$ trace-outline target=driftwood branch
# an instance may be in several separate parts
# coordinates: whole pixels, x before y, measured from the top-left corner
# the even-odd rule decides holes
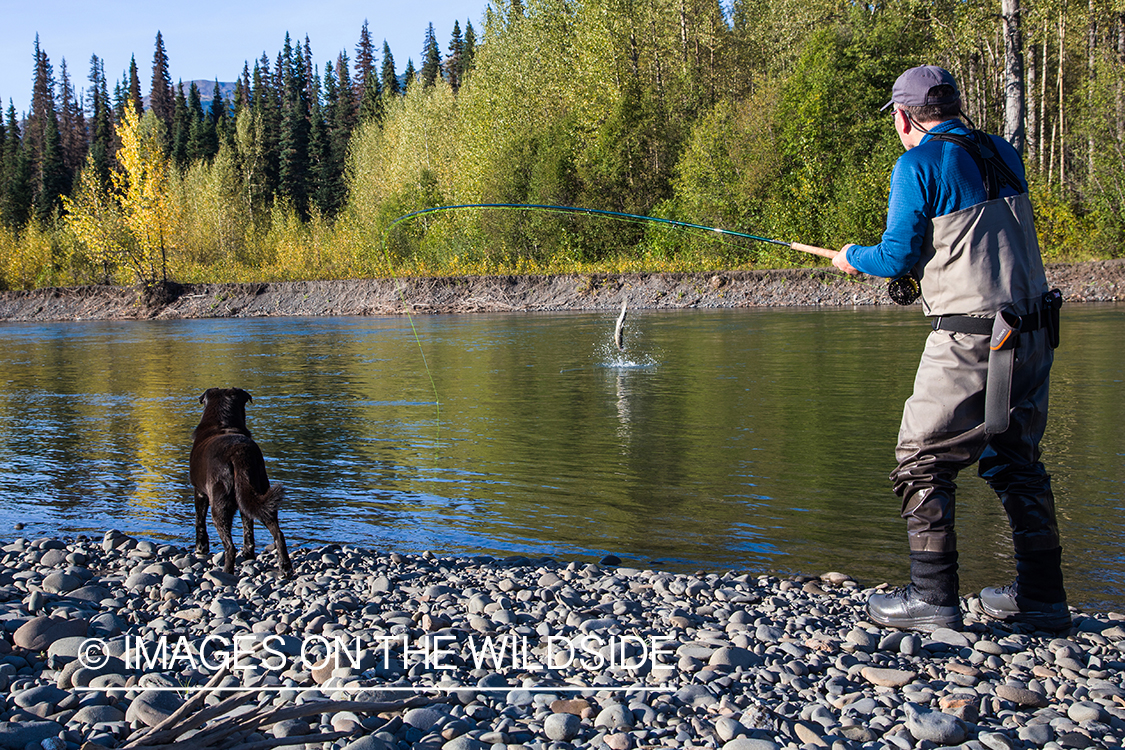
[[[352,733],[340,732],[282,738],[271,738],[247,744],[242,741],[250,734],[272,724],[319,714],[346,711],[363,714],[373,714],[404,711],[432,703],[432,699],[422,696],[415,696],[404,701],[384,702],[341,700],[312,701],[303,704],[278,708],[260,708],[235,716],[225,716],[261,693],[252,689],[240,692],[209,708],[197,711],[207,693],[199,694],[150,731],[126,744],[123,750],[219,750],[236,745],[243,750],[254,748],[261,750],[299,743],[332,741]],[[182,736],[201,727],[206,728],[189,737]]]

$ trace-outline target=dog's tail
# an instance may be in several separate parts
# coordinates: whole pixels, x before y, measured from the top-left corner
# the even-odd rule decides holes
[[[261,522],[272,521],[276,520],[279,509],[285,495],[285,488],[282,484],[276,483],[270,486],[266,492],[260,493],[255,489],[247,473],[235,468],[236,499],[240,511]]]

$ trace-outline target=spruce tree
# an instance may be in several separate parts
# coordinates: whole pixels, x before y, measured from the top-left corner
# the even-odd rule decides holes
[[[307,95],[307,84],[305,80],[305,66],[302,51],[299,45],[294,49],[287,33],[282,54],[283,77],[283,89],[279,157],[278,190],[281,195],[289,199],[300,216],[307,219],[308,199],[308,165],[310,104]]]
[[[81,106],[77,100],[68,72],[65,58],[61,61],[59,89],[60,102],[59,113],[59,124],[63,161],[67,178],[65,194],[69,194],[74,178],[84,164],[88,147],[88,135],[85,115]]]
[[[46,120],[43,136],[34,202],[34,215],[41,225],[47,226],[61,205],[61,196],[67,193],[70,181],[63,160],[62,145],[57,118],[51,117]]]
[[[324,79],[324,122],[327,133],[327,141],[318,189],[318,204],[325,216],[334,216],[343,205],[346,195],[344,175],[348,145],[354,123],[354,112],[349,113],[349,109],[354,109],[350,97],[351,92],[346,57],[342,55],[338,57],[336,69],[327,64]]]
[[[251,109],[251,81],[248,62],[244,62],[244,68],[242,74],[237,83],[234,103],[232,115],[232,119],[236,122],[238,116],[242,111]]]
[[[340,134],[344,141],[345,149],[357,122],[357,101],[354,96],[350,83],[349,61],[346,53],[341,52],[337,58],[335,69],[337,100],[336,110],[333,114],[331,127],[334,133]]]
[[[395,69],[394,59],[388,43],[384,40],[381,76],[382,91],[384,96],[398,96],[402,94],[401,87]]]
[[[33,216],[45,225],[51,218],[60,204],[60,196],[68,192],[70,180],[65,165],[55,95],[55,81],[51,64],[47,55],[40,47],[37,35],[35,45],[36,69],[33,89],[32,110],[28,120],[25,142],[32,164]]]
[[[6,141],[3,147],[5,168],[0,188],[0,222],[12,229],[20,229],[26,225],[30,217],[33,197],[32,184],[32,166],[30,157],[22,139],[19,122],[14,105],[10,99],[6,121]]]
[[[126,78],[115,83],[113,102],[114,120],[120,123],[124,118],[125,109],[127,101],[127,75]]]
[[[199,122],[198,135],[197,139],[199,146],[199,158],[209,161],[218,151],[217,119],[213,114],[214,100],[214,92],[209,106],[203,111],[203,115]],[[202,110],[202,92],[200,92],[200,105]]]
[[[103,191],[108,190],[110,185],[110,165],[114,151],[114,138],[112,112],[104,69],[104,63],[96,55],[92,55],[90,63],[89,80],[91,87],[91,105],[90,140],[89,151],[91,168],[95,171],[97,186]]]
[[[462,85],[467,80],[474,65],[476,42],[476,34],[470,21],[467,20],[464,36],[464,42],[462,55],[460,75]]]
[[[360,102],[364,100],[367,83],[375,69],[375,55],[373,43],[366,18],[361,29],[360,37],[356,47],[355,72],[355,80],[353,86],[354,101]]]
[[[456,94],[460,88],[464,50],[464,40],[461,33],[459,22],[455,20],[448,50],[449,53],[445,61],[445,73],[452,90]]]
[[[24,133],[24,145],[28,150],[36,173],[38,173],[43,147],[44,135],[48,119],[57,119],[55,92],[56,85],[51,64],[47,54],[40,48],[38,34],[34,46],[35,70],[31,106]]]
[[[150,108],[165,125],[163,131],[168,142],[164,145],[166,153],[170,148],[173,131],[175,102],[169,71],[168,58],[162,38],[162,34],[158,31],[156,35],[149,100]]]
[[[403,81],[403,88],[404,92],[409,89],[415,80],[416,76],[416,72],[411,58],[408,58],[406,69],[404,70]]]
[[[365,94],[359,105],[359,121],[364,122],[372,121],[381,122],[384,111],[382,87],[378,78],[372,73],[365,88]]]
[[[304,72],[304,79],[306,87],[306,95],[311,107],[313,101],[319,97],[319,89],[320,85],[319,72],[314,69],[313,58],[309,37],[306,35],[304,42],[303,54]]]
[[[229,109],[221,91],[217,78],[214,83],[214,94],[208,114],[208,119],[210,123],[210,129],[213,133],[213,148],[212,155],[216,154],[222,144],[233,145],[233,129]]]
[[[434,86],[441,75],[441,56],[432,22],[427,29],[423,52],[423,63],[420,75],[424,89]]]
[[[144,108],[135,56],[132,56],[128,73],[128,103],[133,109],[139,118],[144,114]]]
[[[329,186],[331,167],[331,159],[329,139],[325,119],[324,109],[319,96],[312,96],[310,102],[307,188],[309,192],[310,205],[315,207],[322,215],[329,216],[333,211],[330,202]],[[319,83],[315,83],[314,90],[319,91]]]
[[[269,59],[264,53],[255,66],[252,81],[252,109],[254,116],[260,120],[261,134],[261,157],[260,178],[256,184],[256,192],[253,197],[254,202],[264,206],[276,194],[280,161],[279,149],[280,137],[280,90],[273,85],[274,77],[270,69]]]
[[[205,116],[202,105],[200,92],[194,80],[190,85],[186,104],[188,112],[188,138],[186,156],[186,165],[192,164],[208,155],[208,149]]]
[[[170,157],[178,169],[183,170],[189,165],[189,144],[192,128],[190,112],[183,88],[182,81],[177,84],[174,102]]]

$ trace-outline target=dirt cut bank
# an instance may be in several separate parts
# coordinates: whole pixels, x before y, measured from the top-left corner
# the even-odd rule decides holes
[[[386,315],[404,313],[536,312],[616,309],[626,297],[632,308],[665,309],[776,306],[842,306],[891,304],[884,280],[867,277],[853,279],[826,267],[762,271],[721,271],[702,273],[452,277],[413,279],[340,280],[238,284],[165,284],[152,288],[97,286],[0,292],[0,320],[19,321],[141,319],[174,319],[228,317]],[[1061,289],[1068,302],[1125,300],[1125,259],[1105,261],[1049,265],[1047,271],[1050,284]]]

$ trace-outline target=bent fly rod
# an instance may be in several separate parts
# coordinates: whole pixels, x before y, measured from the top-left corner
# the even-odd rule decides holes
[[[736,231],[669,219],[607,210],[555,205],[533,204],[480,203],[475,204],[449,205],[418,210],[398,217],[387,226],[387,232],[397,224],[427,214],[446,211],[473,209],[493,209],[526,210],[608,217],[631,222],[651,222],[684,229],[688,229],[712,233],[724,236],[742,238],[781,246],[831,259],[837,255],[837,251],[795,242],[788,242]]]

